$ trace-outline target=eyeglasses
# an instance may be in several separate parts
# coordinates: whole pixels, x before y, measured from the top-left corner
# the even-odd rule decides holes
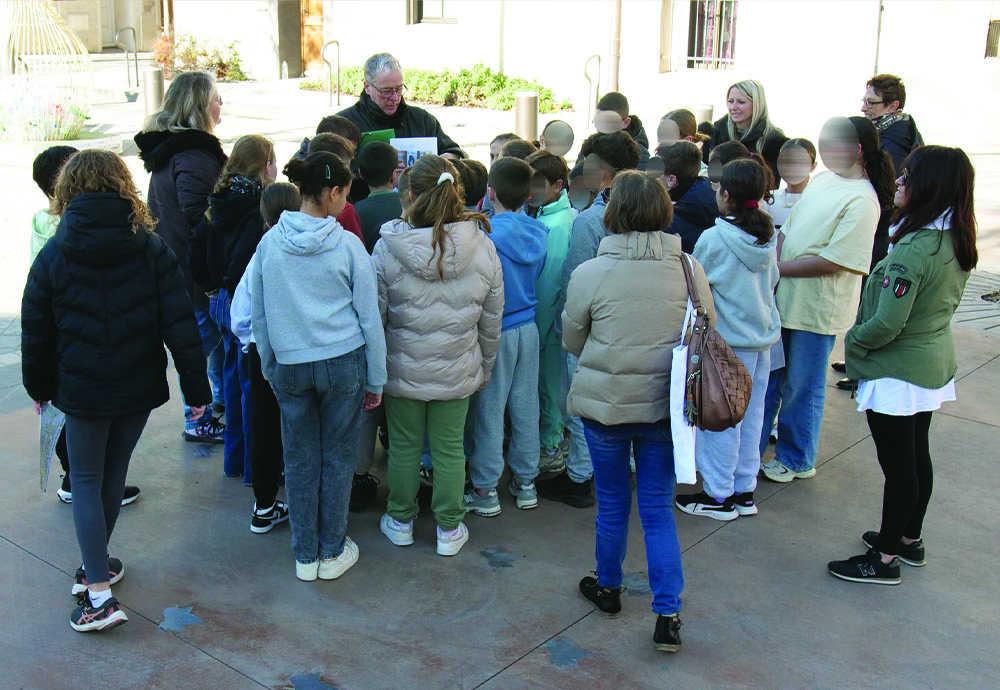
[[[902,180],[903,185],[905,186],[907,182],[909,174],[908,168],[904,167],[901,170],[901,174],[900,176]]]
[[[215,98],[215,100],[220,107],[224,105],[223,100],[221,96],[217,95]]]
[[[868,99],[862,99],[862,104],[869,107],[885,103],[882,100],[876,101]]]
[[[407,88],[405,84],[394,88],[382,88],[378,87],[373,84],[368,85],[385,97],[391,97],[392,95],[396,95],[400,97],[406,92]]]

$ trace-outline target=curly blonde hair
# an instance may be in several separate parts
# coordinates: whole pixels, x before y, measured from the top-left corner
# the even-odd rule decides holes
[[[71,200],[80,194],[99,193],[115,193],[132,204],[132,212],[130,218],[133,232],[137,232],[141,228],[148,232],[152,231],[157,221],[150,215],[148,207],[141,199],[130,172],[122,158],[114,152],[97,149],[87,149],[74,154],[63,166],[56,180],[54,194],[56,202],[53,215],[61,215]]]

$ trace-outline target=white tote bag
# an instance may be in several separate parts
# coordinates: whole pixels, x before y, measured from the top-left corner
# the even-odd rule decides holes
[[[695,442],[696,438],[696,428],[688,423],[684,410],[685,400],[685,387],[687,375],[688,345],[684,343],[688,338],[688,334],[694,314],[692,302],[688,296],[686,312],[681,332],[682,336],[678,345],[673,349],[672,358],[669,406],[676,484],[696,484]]]

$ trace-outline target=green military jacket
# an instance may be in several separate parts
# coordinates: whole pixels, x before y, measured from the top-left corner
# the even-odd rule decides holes
[[[845,350],[848,376],[853,379],[868,380],[895,378],[928,389],[939,389],[953,379],[958,368],[950,325],[953,314],[960,302],[969,273],[961,268],[956,258],[950,229],[924,228],[904,237],[870,273],[863,292],[856,321],[845,337]]]

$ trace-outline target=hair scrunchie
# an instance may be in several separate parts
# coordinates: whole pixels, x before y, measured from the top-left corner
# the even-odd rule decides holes
[[[743,203],[743,209],[758,209],[759,205],[758,201],[754,200],[748,200]]]
[[[446,181],[449,181],[454,183],[454,179],[453,175],[449,172],[445,171],[440,174],[437,180],[437,185],[439,185]]]

